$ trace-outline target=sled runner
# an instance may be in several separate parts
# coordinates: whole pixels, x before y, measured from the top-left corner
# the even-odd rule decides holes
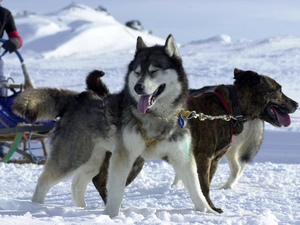
[[[24,77],[24,84],[14,84],[9,83],[14,81],[9,77],[5,83],[0,83],[0,87],[5,90],[5,96],[0,96],[0,144],[2,148],[7,147],[9,150],[0,157],[0,162],[31,163],[37,163],[41,164],[44,163],[47,155],[45,140],[48,136],[51,129],[54,127],[55,121],[31,123],[21,118],[13,113],[11,107],[16,96],[25,89],[34,88],[32,84],[23,59],[20,53],[17,51],[15,52],[20,61]],[[42,156],[35,156],[32,151],[37,149],[42,150]],[[15,152],[19,153],[22,157],[19,159],[10,160]],[[6,40],[0,38],[0,42],[5,42]],[[32,148],[32,145],[41,147]],[[3,57],[6,53],[5,51],[1,57]],[[23,148],[19,147],[23,144]]]

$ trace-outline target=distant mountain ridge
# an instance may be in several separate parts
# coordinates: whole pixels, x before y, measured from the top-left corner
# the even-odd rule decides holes
[[[141,36],[147,44],[151,45],[164,43],[164,39],[132,29],[115,20],[107,11],[99,9],[94,9],[82,4],[73,3],[57,11],[43,15],[39,15],[32,13],[24,13],[25,15],[18,15],[15,19],[18,30],[24,41],[24,45],[20,51],[25,54],[32,56],[36,55],[40,57],[51,58],[62,57],[80,54],[87,54],[97,52],[107,53],[108,52],[130,49],[132,50],[135,46],[137,37]]]

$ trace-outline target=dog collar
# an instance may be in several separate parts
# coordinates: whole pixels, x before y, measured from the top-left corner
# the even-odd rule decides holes
[[[195,114],[194,110],[193,112],[191,112],[189,111],[183,108],[184,109],[182,109],[176,114],[174,115],[178,117],[178,121],[177,119],[178,125],[182,128],[184,128],[185,123],[184,118],[186,119],[190,119],[195,117],[194,113]]]

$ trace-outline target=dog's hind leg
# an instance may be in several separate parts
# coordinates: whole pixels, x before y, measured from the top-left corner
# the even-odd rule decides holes
[[[99,170],[100,167],[102,163],[106,153],[106,149],[95,149],[93,153],[88,162],[83,165],[79,168],[76,171],[72,180],[72,199],[74,203],[75,206],[80,207],[85,207],[86,205],[84,197],[88,183],[91,181],[94,176],[98,174]]]
[[[60,171],[56,163],[52,162],[50,157],[50,161],[46,163],[45,167],[44,165],[44,170],[38,179],[38,182],[36,186],[35,191],[32,198],[32,202],[43,203],[45,199],[46,195],[52,187],[64,179],[71,176],[73,171],[65,172]]]

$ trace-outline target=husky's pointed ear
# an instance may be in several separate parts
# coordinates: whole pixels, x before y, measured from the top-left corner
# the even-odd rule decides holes
[[[167,39],[165,45],[165,50],[167,54],[171,57],[179,57],[180,59],[180,56],[177,45],[173,36],[170,34]]]
[[[143,37],[138,36],[137,40],[136,51],[142,48],[146,48],[147,47],[142,38]]]
[[[245,71],[237,68],[234,68],[234,77],[235,77],[240,73],[244,72]]]

